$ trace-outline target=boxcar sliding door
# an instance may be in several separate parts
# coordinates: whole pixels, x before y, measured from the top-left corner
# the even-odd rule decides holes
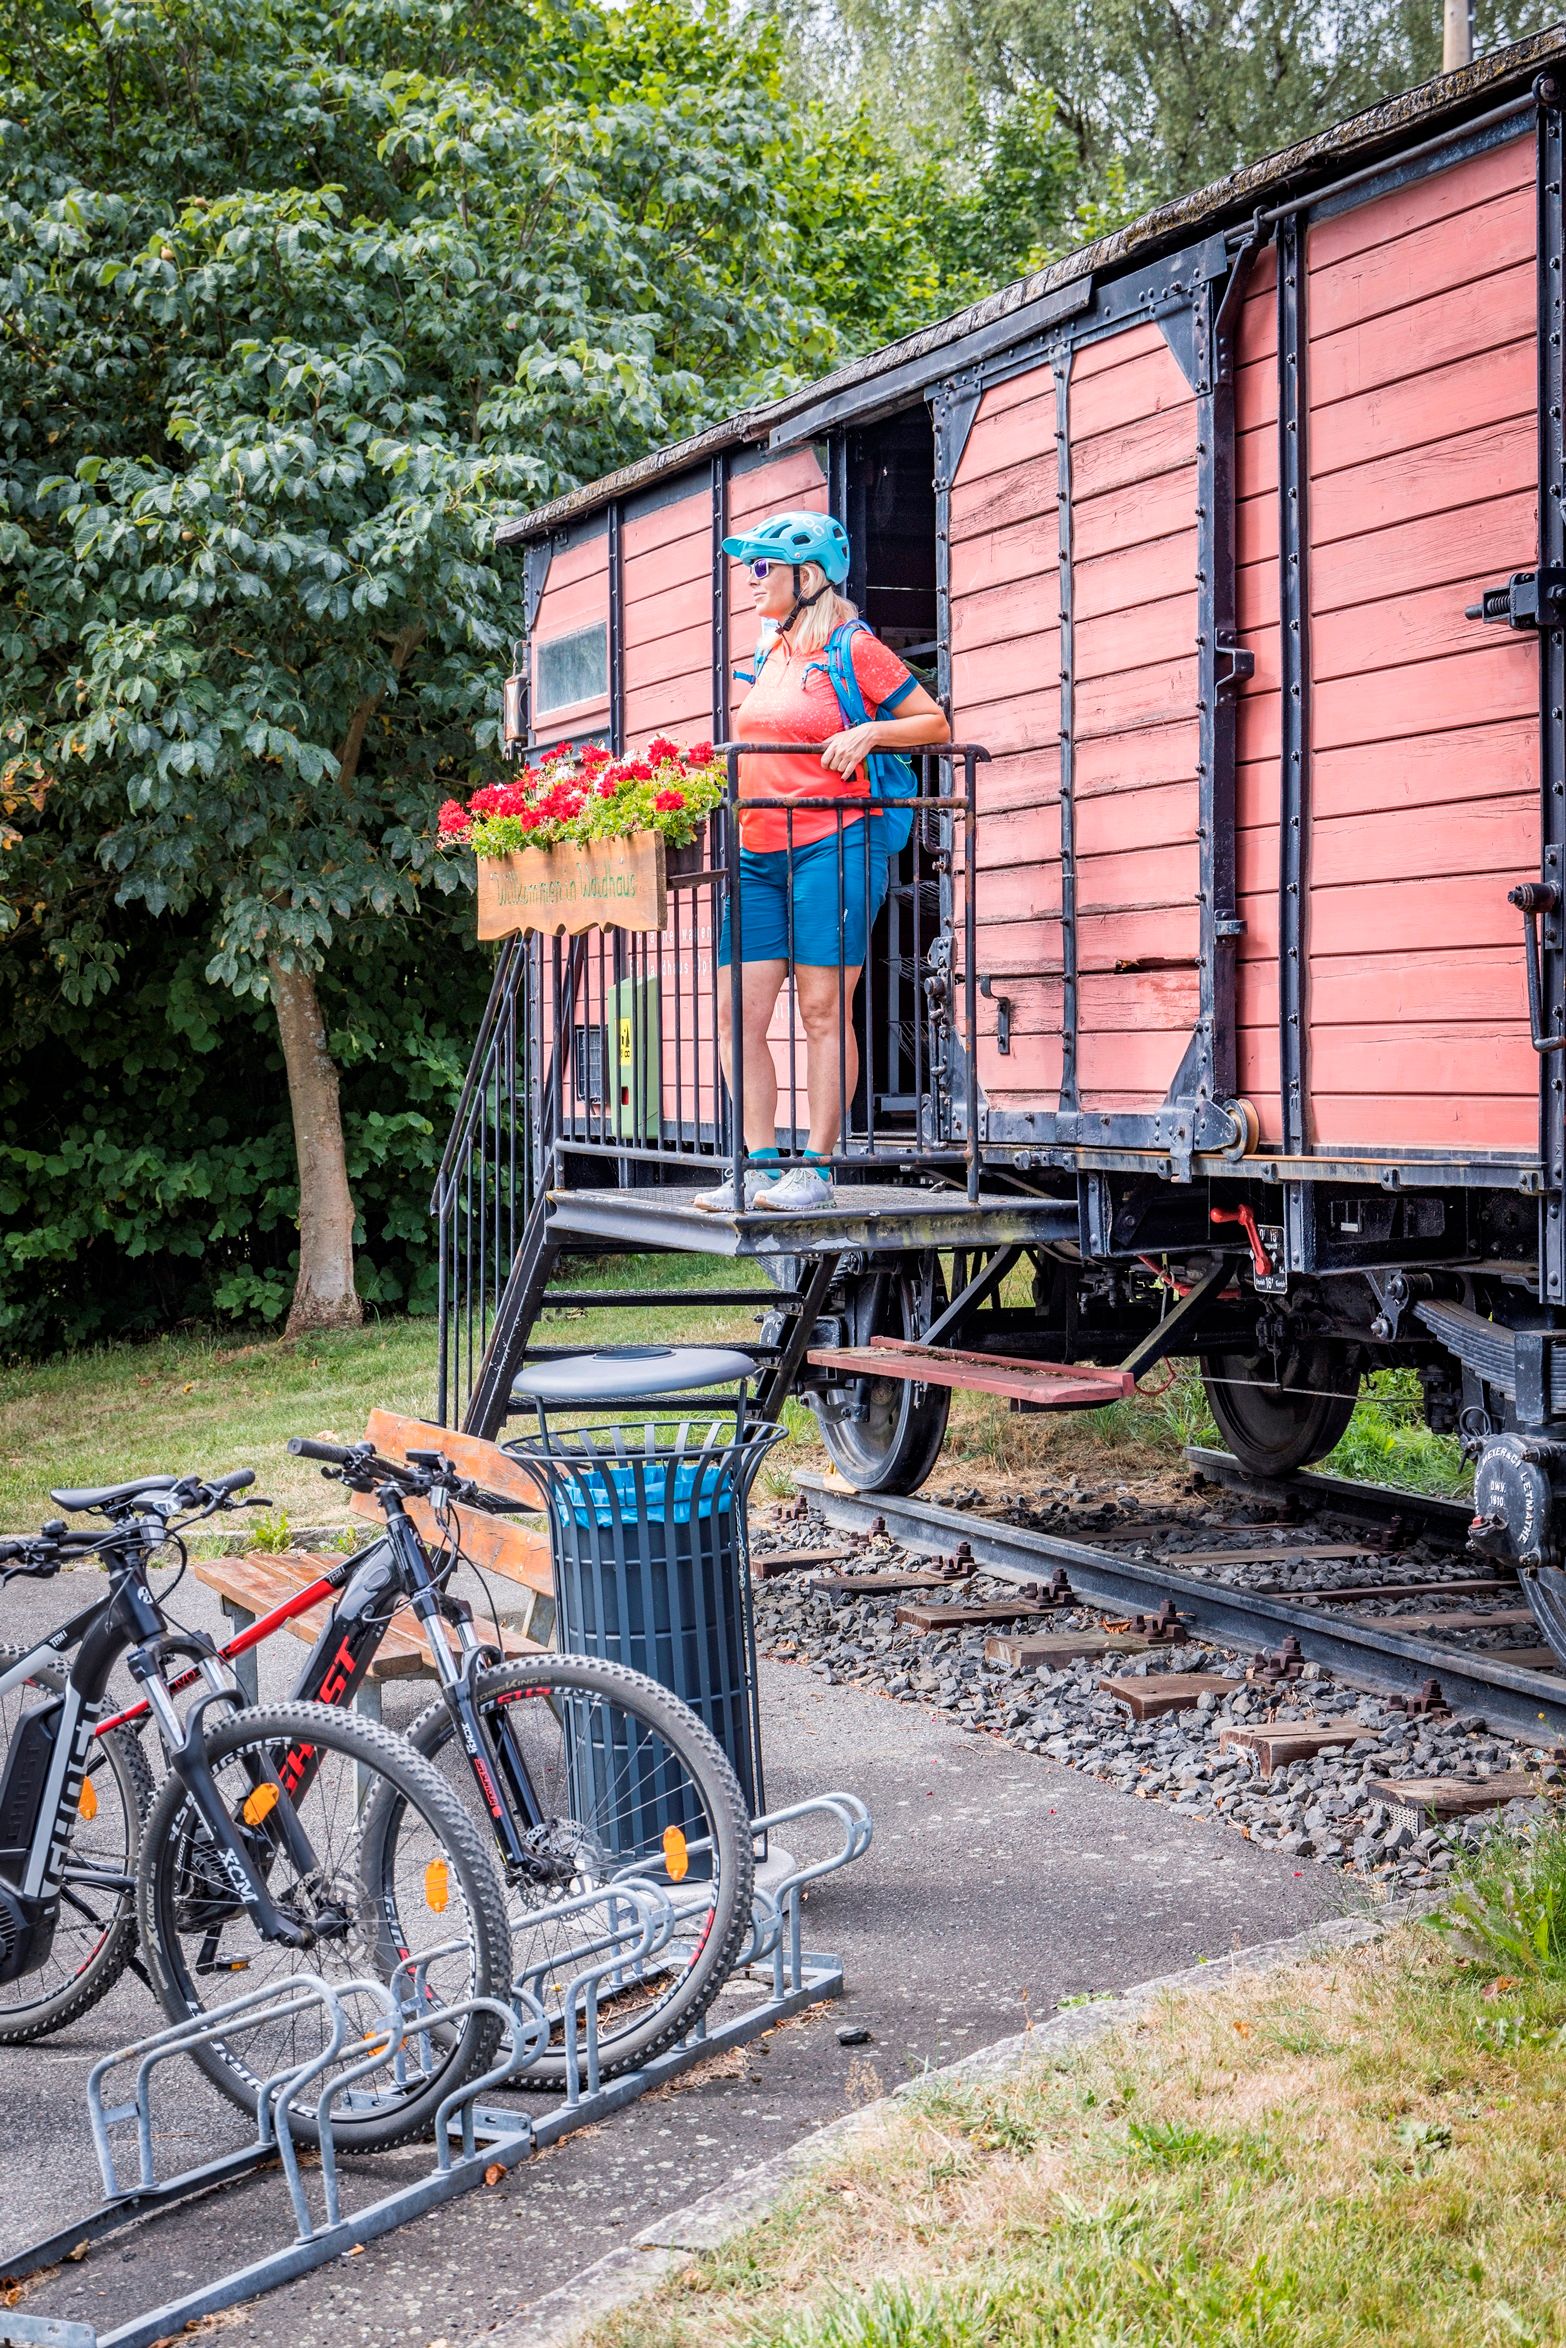
[[[958,380],[936,396],[943,432],[950,682],[957,735],[989,747],[995,763],[981,770],[976,906],[983,991],[977,1042],[983,1136],[992,1144],[1088,1144],[1189,1154],[1228,1132],[1215,1103],[1233,1090],[1233,681],[1232,547],[1219,519],[1232,443],[1229,389],[1216,373],[1220,302],[1232,263],[1221,239],[1098,294],[1036,352],[1009,354],[965,396]]]

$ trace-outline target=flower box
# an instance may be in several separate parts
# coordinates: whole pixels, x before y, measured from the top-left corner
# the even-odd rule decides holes
[[[667,919],[667,858],[664,838],[649,830],[623,836],[523,849],[477,859],[479,939],[488,941],[523,931],[578,933],[594,926],[635,931],[662,932]]]
[[[678,870],[701,870],[702,834],[726,787],[726,766],[709,741],[685,748],[659,735],[640,757],[616,757],[597,743],[546,749],[513,780],[482,786],[466,803],[451,798],[440,808],[437,837],[446,851],[472,851],[478,874],[478,938],[489,941],[523,931],[578,933],[594,926],[657,933],[665,926],[670,857]]]

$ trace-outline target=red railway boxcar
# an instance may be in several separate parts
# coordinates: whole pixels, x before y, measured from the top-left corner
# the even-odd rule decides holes
[[[975,1385],[1030,1408],[1108,1400],[1171,1353],[1200,1360],[1219,1427],[1250,1468],[1286,1473],[1330,1449],[1370,1368],[1415,1368],[1433,1426],[1460,1429],[1479,1460],[1479,1542],[1524,1567],[1542,1621],[1566,1655],[1566,1153],[1566,513],[1562,161],[1566,46],[1558,32],[1512,48],[1152,215],[942,324],[501,528],[524,565],[523,747],[727,732],[755,623],[719,550],[724,535],[781,506],[829,508],[851,533],[854,601],[945,701],[960,750],[926,760],[913,833],[878,924],[858,1012],[863,1068],[829,1206],[804,1216],[694,1214],[690,1198],[735,1149],[717,1057],[714,939],[736,846],[726,810],[673,871],[665,933],[509,942],[441,1175],[444,1412],[492,1433],[549,1285],[572,1253],[636,1246],[760,1256],[779,1284],[763,1337],[768,1402],[803,1393],[841,1470],[863,1489],[912,1490],[938,1457],[951,1389]],[[803,1127],[788,1002],[773,1031],[785,1148]]]

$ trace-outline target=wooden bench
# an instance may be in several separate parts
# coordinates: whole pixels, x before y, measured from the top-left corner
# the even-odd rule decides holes
[[[255,1553],[194,1562],[195,1578],[215,1591],[236,1634],[301,1590],[342,1559],[301,1551]],[[535,1509],[539,1495],[531,1477],[495,1445],[403,1415],[376,1410],[370,1415],[365,1434],[384,1458],[406,1460],[409,1449],[440,1449],[462,1473],[498,1496]],[[460,1506],[454,1512],[463,1552],[490,1576],[527,1595],[526,1615],[530,1628],[540,1598],[553,1597],[547,1531],[539,1517],[519,1522]],[[387,1681],[434,1675],[436,1658],[424,1628],[405,1606],[392,1618],[355,1701],[368,1716],[380,1718],[382,1685]],[[541,1641],[502,1620],[499,1640],[508,1659],[539,1651]],[[295,1638],[313,1644],[325,1619],[326,1602],[280,1626]],[[411,1500],[407,1509],[423,1538],[434,1546],[442,1537],[428,1502]],[[256,1649],[234,1659],[234,1672],[249,1702],[257,1701]],[[354,1513],[385,1521],[373,1495],[351,1495]]]

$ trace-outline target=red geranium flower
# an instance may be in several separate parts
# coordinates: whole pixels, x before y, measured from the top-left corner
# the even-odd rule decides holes
[[[666,737],[658,736],[649,743],[646,754],[647,759],[656,762],[678,758],[680,754],[678,745]]]
[[[625,770],[629,778],[641,782],[650,781],[653,776],[653,769],[646,759],[628,762]]]
[[[713,753],[713,746],[710,740],[691,744],[682,755],[687,767],[701,766],[710,763]]]
[[[472,820],[468,811],[456,799],[448,799],[440,808],[438,820],[439,831],[447,836],[465,833],[469,829]]]
[[[668,787],[661,790],[655,795],[654,804],[655,809],[660,812],[678,812],[686,806],[685,794],[677,787]]]

